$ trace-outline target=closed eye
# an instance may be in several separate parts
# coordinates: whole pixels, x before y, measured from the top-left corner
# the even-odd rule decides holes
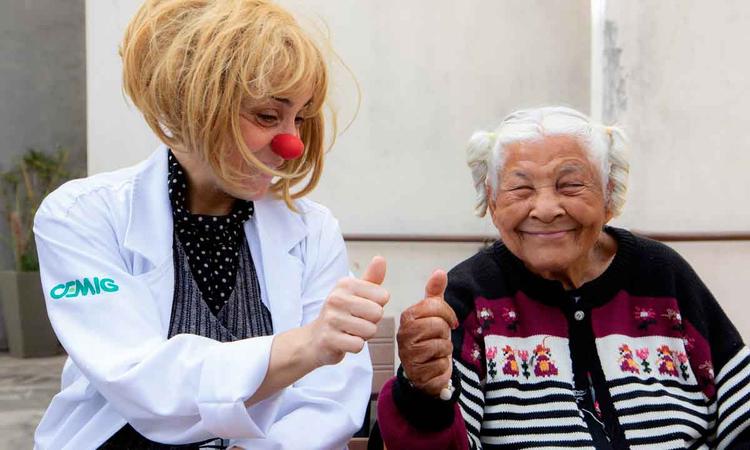
[[[562,193],[568,195],[576,194],[580,192],[586,185],[582,183],[564,183],[558,186],[558,190]]]
[[[259,124],[263,125],[268,127],[276,125],[279,119],[277,115],[262,113],[257,113],[256,118]]]

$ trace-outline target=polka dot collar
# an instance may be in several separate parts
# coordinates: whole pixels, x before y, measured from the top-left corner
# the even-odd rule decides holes
[[[169,195],[172,207],[175,235],[184,248],[193,277],[196,281],[206,302],[213,312],[218,312],[229,299],[234,287],[239,263],[239,246],[244,244],[245,238],[243,224],[252,217],[254,210],[253,201],[236,200],[230,213],[223,216],[215,216],[190,213],[188,205],[188,179],[183,168],[170,150],[168,157],[168,177]]]

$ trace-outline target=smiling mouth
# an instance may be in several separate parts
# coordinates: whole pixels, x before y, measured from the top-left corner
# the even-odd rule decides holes
[[[562,237],[573,230],[548,231],[526,231],[520,230],[525,235],[531,236],[543,239],[554,239]]]

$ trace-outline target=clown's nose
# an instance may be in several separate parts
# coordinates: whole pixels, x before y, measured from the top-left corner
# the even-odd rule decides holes
[[[274,137],[271,142],[271,147],[272,151],[281,157],[286,160],[291,160],[299,158],[304,153],[304,144],[300,139],[293,135],[289,134],[279,134]]]

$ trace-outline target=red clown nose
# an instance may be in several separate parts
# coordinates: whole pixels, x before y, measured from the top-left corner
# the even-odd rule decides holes
[[[289,134],[279,134],[274,137],[271,142],[271,147],[272,151],[286,160],[292,160],[301,157],[304,151],[304,144],[300,139],[293,135]]]

